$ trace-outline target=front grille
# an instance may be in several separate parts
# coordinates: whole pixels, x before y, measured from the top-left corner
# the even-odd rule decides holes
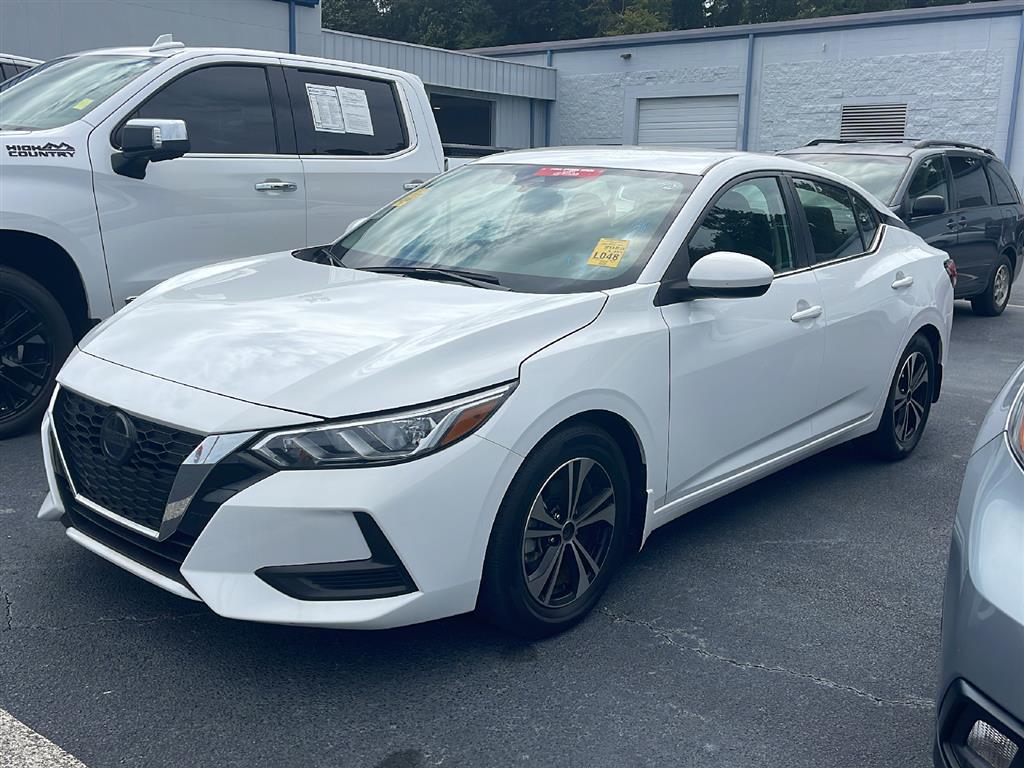
[[[271,474],[273,470],[254,457],[239,455],[226,458],[213,468],[200,487],[174,533],[161,542],[137,533],[107,518],[76,502],[67,481],[59,467],[55,467],[58,490],[66,512],[65,523],[131,559],[180,583],[185,583],[180,574],[180,567],[197,539],[221,504],[239,492]]]
[[[101,430],[105,419],[115,409],[62,388],[58,394],[53,410],[53,419],[64,458],[76,491],[91,501],[124,518],[153,531],[159,530],[169,494],[180,465],[202,440],[203,436],[125,414],[137,431],[137,440],[128,458],[121,465],[109,459],[104,452],[101,443]]]

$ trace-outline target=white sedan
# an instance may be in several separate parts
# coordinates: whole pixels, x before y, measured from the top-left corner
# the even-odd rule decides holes
[[[953,267],[867,193],[832,173],[783,157],[635,148],[562,148],[501,154],[441,176],[355,225],[332,245],[224,263],[187,273],[151,290],[90,334],[64,366],[42,432],[50,492],[38,516],[63,522],[70,539],[140,577],[227,617],[274,623],[360,628],[391,627],[477,610],[502,627],[530,637],[569,628],[594,606],[620,564],[654,529],[719,496],[838,443],[864,436],[882,457],[900,460],[917,446],[939,393],[953,310]]]

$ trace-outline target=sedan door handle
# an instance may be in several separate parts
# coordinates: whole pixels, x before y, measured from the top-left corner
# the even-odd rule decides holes
[[[267,179],[257,183],[253,186],[256,191],[293,191],[297,190],[297,184],[293,182],[289,182],[273,179]]]
[[[791,316],[791,321],[798,323],[807,320],[811,320],[820,317],[823,313],[823,308],[819,305],[815,305],[803,310],[798,311]]]
[[[902,277],[898,277],[891,285],[892,288],[896,290],[912,286],[914,282],[913,276],[906,276]]]
[[[412,180],[403,184],[403,189],[406,191],[412,191],[423,185],[425,182],[422,180]]]

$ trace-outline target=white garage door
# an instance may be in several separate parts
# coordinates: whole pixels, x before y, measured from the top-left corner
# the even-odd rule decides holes
[[[739,114],[739,100],[737,95],[716,95],[710,96],[647,98],[638,100],[638,124],[637,143],[641,145],[659,145],[723,149],[736,149]]]

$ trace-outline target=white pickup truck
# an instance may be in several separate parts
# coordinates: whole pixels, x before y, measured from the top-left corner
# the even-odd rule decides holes
[[[423,83],[411,74],[340,61],[249,50],[186,47],[164,35],[152,47],[99,50],[53,60],[0,87],[0,438],[34,425],[49,400],[56,372],[80,335],[145,290],[168,277],[210,262],[333,241],[352,223],[446,169],[444,153]]]

